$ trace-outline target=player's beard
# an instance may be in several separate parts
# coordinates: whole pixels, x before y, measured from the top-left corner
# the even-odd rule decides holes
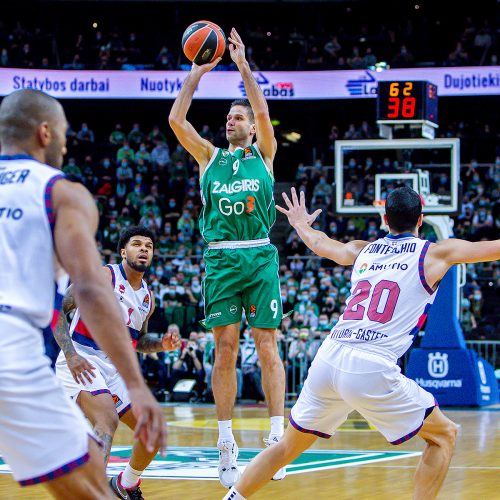
[[[149,267],[149,264],[143,264],[139,262],[135,262],[130,259],[127,256],[126,261],[128,265],[128,266],[136,271],[143,273],[146,272]]]

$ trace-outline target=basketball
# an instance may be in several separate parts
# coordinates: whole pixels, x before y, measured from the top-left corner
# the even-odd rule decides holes
[[[226,47],[226,38],[224,32],[217,24],[207,21],[202,20],[191,24],[185,31],[182,37],[182,48],[184,53],[188,59],[198,65],[209,63],[222,55]]]

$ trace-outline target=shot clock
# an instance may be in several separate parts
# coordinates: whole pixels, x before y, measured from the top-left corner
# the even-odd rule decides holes
[[[432,126],[437,126],[437,86],[427,81],[379,81],[378,86],[377,111],[377,122],[386,124],[397,123],[426,123]]]

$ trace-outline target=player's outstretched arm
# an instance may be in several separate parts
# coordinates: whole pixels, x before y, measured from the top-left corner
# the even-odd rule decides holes
[[[500,240],[472,242],[453,238],[444,240],[430,246],[426,258],[424,262],[426,279],[431,285],[440,281],[452,265],[463,263],[472,263],[494,261],[500,259]]]
[[[274,131],[269,114],[267,102],[260,87],[252,74],[250,67],[245,56],[245,47],[240,36],[233,27],[228,38],[231,43],[229,47],[231,57],[237,66],[244,82],[246,93],[252,107],[256,123],[257,134],[257,143],[267,165],[272,171],[272,163],[276,154],[277,144],[274,134]]]
[[[136,346],[136,351],[144,353],[150,353],[162,351],[172,351],[181,347],[181,341],[180,336],[176,333],[165,333],[161,339],[159,339],[154,336],[147,333],[149,319],[153,313],[155,308],[154,298],[152,308],[148,316],[141,329],[140,336]]]
[[[201,77],[215,67],[222,58],[218,58],[213,62],[199,66],[193,63],[191,70],[183,84],[179,93],[175,100],[169,115],[169,123],[174,133],[181,144],[196,160],[200,167],[200,175],[202,175],[204,170],[214,151],[214,146],[208,141],[202,138],[187,119],[187,114],[192,102],[193,95],[200,81]]]
[[[305,205],[305,197],[304,192],[300,191],[300,202],[294,187],[291,192],[292,202],[284,192],[283,197],[288,209],[278,206],[275,208],[287,216],[289,222],[296,230],[299,236],[306,245],[316,254],[322,257],[328,258],[342,265],[352,265],[359,253],[369,242],[359,240],[355,240],[345,244],[330,238],[323,232],[313,229],[311,226],[321,212],[320,208],[312,214],[308,214]]]
[[[109,356],[127,385],[132,404],[132,409],[138,421],[135,437],[143,442],[148,451],[152,452],[159,442],[161,448],[165,446],[166,434],[162,412],[145,383],[140,370],[136,355],[132,347],[129,333],[124,324],[117,301],[106,277],[102,270],[100,258],[94,238],[98,222],[98,216],[94,201],[87,190],[83,186],[61,179],[53,188],[53,206],[55,218],[54,236],[56,253],[62,265],[72,280],[74,297],[80,309],[82,317],[100,345]]]

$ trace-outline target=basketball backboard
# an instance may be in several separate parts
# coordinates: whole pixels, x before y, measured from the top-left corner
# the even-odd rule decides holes
[[[376,200],[385,200],[389,192],[397,186],[408,185],[421,194],[424,206],[424,213],[428,215],[454,215],[460,210],[461,195],[459,167],[460,163],[459,146],[459,139],[397,139],[393,140],[369,140],[335,141],[335,182],[336,212],[340,214],[365,215],[377,214],[380,210],[372,204]]]

